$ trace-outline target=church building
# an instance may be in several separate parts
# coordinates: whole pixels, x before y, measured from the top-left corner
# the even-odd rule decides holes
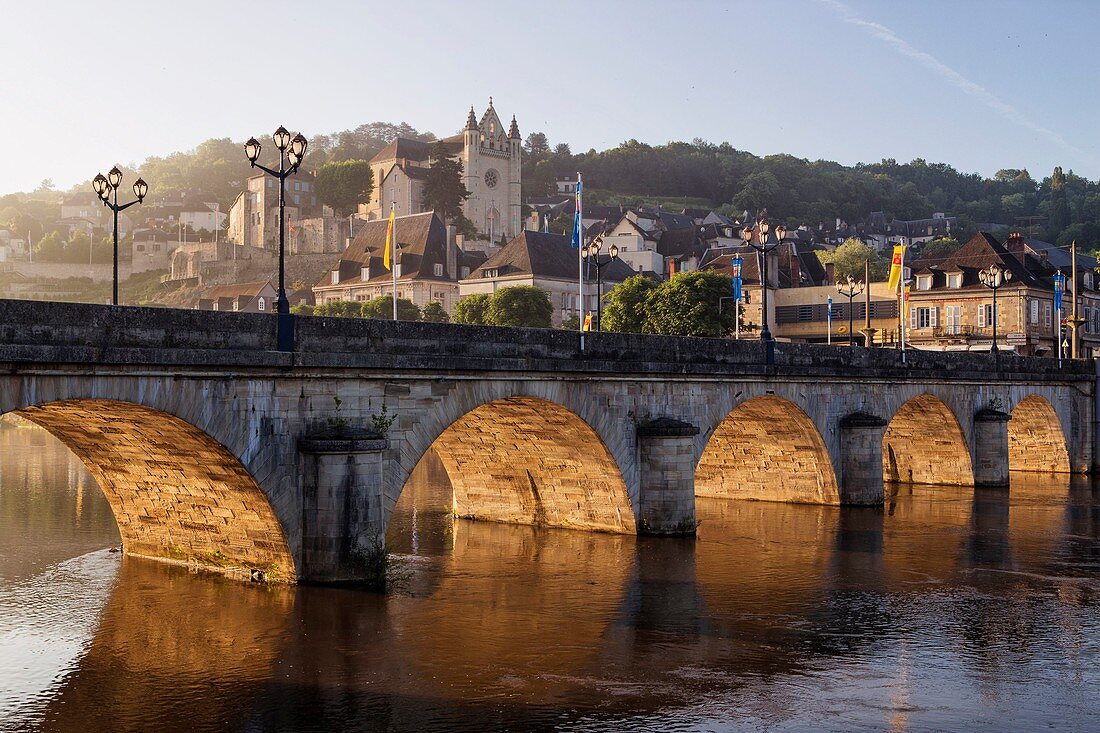
[[[472,106],[462,133],[440,140],[449,157],[461,163],[463,182],[470,194],[463,206],[463,212],[484,238],[494,242],[511,239],[523,231],[521,211],[521,142],[519,129],[514,115],[506,131],[490,99],[489,106],[478,121]],[[360,213],[372,220],[386,218],[392,202],[399,217],[425,212],[423,197],[424,180],[432,164],[432,155],[437,143],[398,137],[371,159],[375,185],[369,202],[360,206]]]

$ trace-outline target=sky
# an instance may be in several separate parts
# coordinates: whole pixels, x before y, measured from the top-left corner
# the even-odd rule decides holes
[[[1039,179],[1058,165],[1094,180],[1100,177],[1100,142],[1094,132],[1099,106],[1100,57],[1093,49],[1100,3],[955,0],[913,3],[861,0],[814,0],[626,2],[596,0],[400,2],[164,0],[6,0],[3,97],[7,161],[0,168],[0,193],[33,189],[46,177],[63,189],[88,180],[100,170],[194,147],[207,138],[266,136],[280,124],[308,135],[343,130],[371,121],[404,122],[445,136],[461,129],[471,103],[480,115],[492,95],[503,119],[516,115],[523,135],[537,130],[577,151],[606,149],[631,138],[654,144],[701,138],[761,155],[779,153],[846,163],[922,158],[990,176],[1000,168],[1026,168]]]

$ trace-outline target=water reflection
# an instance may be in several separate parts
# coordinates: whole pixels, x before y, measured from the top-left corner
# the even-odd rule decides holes
[[[1069,729],[1087,729],[1100,713],[1100,617],[1095,608],[1100,575],[1100,496],[1087,482],[1049,477],[1013,477],[1012,492],[894,486],[884,509],[858,509],[700,499],[697,540],[653,539],[451,520],[445,471],[430,459],[417,469],[392,524],[395,588],[385,595],[343,589],[250,586],[96,551],[78,568],[46,559],[47,570],[17,582],[0,577],[0,603],[54,610],[0,625],[13,634],[47,635],[64,615],[87,633],[57,655],[62,675],[40,671],[0,730],[325,730],[400,731],[568,730],[903,730],[912,729],[1029,730],[1059,722]],[[0,490],[0,527],[27,527],[44,520],[18,492],[44,493],[49,478],[35,488],[12,487],[5,472]],[[97,499],[88,491],[76,513],[76,492],[61,485],[58,515],[86,523]],[[59,582],[78,575],[100,590],[100,606]],[[100,548],[115,540],[108,521],[99,525]],[[25,529],[25,548],[50,552]]]

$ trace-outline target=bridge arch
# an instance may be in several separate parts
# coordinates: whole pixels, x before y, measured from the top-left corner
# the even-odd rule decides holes
[[[929,393],[921,393],[905,401],[894,414],[888,425],[883,438],[883,478],[888,481],[924,484],[974,486],[973,464],[965,435],[956,416],[943,400]]]
[[[1055,473],[1067,473],[1071,471],[1066,439],[1058,416],[1050,402],[1040,395],[1031,394],[1020,401],[1012,411],[1008,426],[1009,454],[1009,469],[1019,471]]]
[[[618,463],[599,433],[577,413],[546,397],[527,395],[508,395],[479,404],[450,422],[429,444],[418,450],[416,462],[430,449],[435,451],[447,472],[453,491],[454,515],[470,519],[626,533],[636,532],[635,509]]]
[[[252,570],[262,570],[270,581],[293,581],[296,577],[295,562],[282,527],[264,491],[235,455],[204,431],[178,417],[144,405],[109,399],[66,399],[23,407],[10,411],[48,430],[82,460],[98,483],[112,509],[126,553],[247,576]]]
[[[812,419],[795,403],[778,396],[768,395],[750,399],[736,406],[722,419],[709,438],[697,464],[695,475],[695,492],[697,496],[805,503],[840,504],[840,496],[832,461],[824,441]]]

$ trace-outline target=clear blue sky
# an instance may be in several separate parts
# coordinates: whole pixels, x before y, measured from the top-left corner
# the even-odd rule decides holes
[[[578,151],[610,147],[630,137],[653,143],[699,137],[761,154],[780,152],[847,163],[920,157],[989,175],[1001,167],[1025,167],[1040,178],[1058,164],[1093,179],[1100,177],[1100,147],[1097,142],[1100,3],[931,1],[917,3],[816,0],[629,2],[550,0],[539,2],[381,2],[194,0],[185,3],[66,0],[21,2],[5,9],[4,125],[7,159],[0,169],[0,192],[31,189],[45,177],[66,188],[113,164],[191,148],[211,136],[241,139],[270,132],[278,124],[309,134],[342,130],[369,121],[406,121],[418,128],[449,135],[461,127],[471,102],[481,111],[492,94],[503,117],[516,113],[523,133],[538,130]]]

